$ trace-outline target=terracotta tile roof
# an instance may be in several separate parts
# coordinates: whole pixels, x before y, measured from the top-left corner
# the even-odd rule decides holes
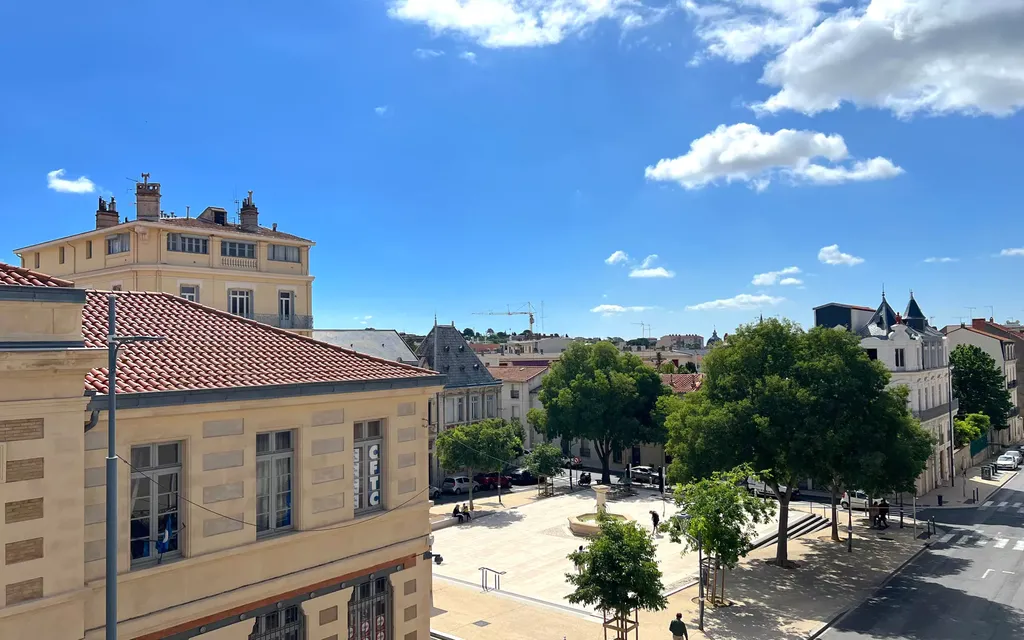
[[[0,285],[43,287],[74,287],[73,282],[61,279],[24,268],[14,266],[6,263],[0,262]]]
[[[660,374],[663,383],[672,389],[674,393],[679,394],[685,393],[699,389],[702,383],[703,378],[703,374],[698,373],[696,374]]]
[[[491,343],[469,343],[469,345],[473,351],[479,354],[489,353],[496,352],[500,350],[500,345]]]
[[[178,227],[184,227],[189,229],[213,231],[222,230],[245,234],[257,235],[263,237],[306,242],[312,242],[301,237],[260,226],[256,232],[243,230],[240,224],[229,223],[221,225],[214,222],[195,218],[161,218],[158,223]]]
[[[542,366],[511,366],[497,366],[489,367],[488,370],[494,378],[510,382],[525,382],[547,371],[550,367]]]
[[[154,292],[117,292],[117,330],[120,335],[152,335],[165,337],[164,342],[140,343],[124,347],[119,351],[117,393],[213,389],[306,383],[358,381],[433,376],[434,372],[395,362],[386,361],[231,315],[166,293]],[[107,328],[107,292],[89,291],[83,314],[83,333],[86,347],[105,348]],[[101,393],[107,393],[107,368],[93,369],[85,378],[85,389]]]
[[[1002,342],[1013,342],[1012,338],[1010,338],[991,333],[969,326],[962,327],[957,327],[953,330],[959,329],[963,329],[969,331],[992,338],[998,340]]]

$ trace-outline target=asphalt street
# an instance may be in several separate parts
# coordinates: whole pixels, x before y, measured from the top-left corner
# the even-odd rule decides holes
[[[1006,640],[1024,638],[1024,474],[1022,470],[981,506],[964,509],[933,509],[920,512],[923,518],[934,517],[938,531],[932,539],[932,545],[911,562],[871,598],[842,618],[836,625],[821,636],[822,640],[948,640]]]

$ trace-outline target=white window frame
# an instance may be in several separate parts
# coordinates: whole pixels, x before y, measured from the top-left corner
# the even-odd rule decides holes
[[[460,423],[465,421],[466,410],[465,409],[465,398],[461,396],[456,398],[456,422]]]
[[[906,364],[905,350],[902,348],[894,348],[894,366],[897,368],[905,368]]]
[[[252,243],[233,241],[221,240],[221,256],[256,259],[256,244]]]
[[[476,421],[481,419],[481,399],[480,395],[472,395],[470,398],[470,421]]]
[[[384,419],[369,419],[353,423],[353,511],[357,515],[386,509],[383,489],[385,485],[385,467],[384,434],[386,426]]]
[[[149,443],[132,446],[130,457],[132,468],[130,487],[128,522],[130,546],[131,569],[154,565],[169,557],[181,556],[182,535],[181,508],[182,464],[184,445],[182,441]],[[174,531],[169,531],[167,545],[173,539],[175,548],[163,553],[157,552],[157,545],[163,543],[160,528],[160,515],[173,515]],[[133,535],[132,522],[147,520],[148,537]],[[140,500],[149,500],[148,515],[143,517],[133,517]],[[160,453],[173,445],[176,449],[175,460],[161,463]],[[161,513],[160,502],[163,495],[172,496],[168,501],[168,508]],[[139,542],[144,543],[145,555],[134,556]],[[147,487],[147,496],[140,497],[142,486]],[[165,485],[164,479],[174,478]]]
[[[487,394],[485,397],[485,410],[487,418],[492,418],[496,417],[496,394]]]
[[[176,233],[168,233],[167,238],[167,251],[208,255],[208,249],[209,239],[205,237]]]
[[[510,391],[510,399],[518,399],[520,396],[520,391],[517,384],[512,384]]]
[[[179,284],[179,296],[184,299],[194,302],[200,302],[200,285],[196,284]],[[193,289],[192,293],[186,293],[185,288]]]
[[[295,316],[295,292],[290,290],[278,290],[278,316],[282,319],[292,320]],[[285,305],[289,313],[285,313]],[[287,301],[286,305],[284,304]]]
[[[295,432],[290,430],[257,433],[257,465],[256,514],[257,536],[270,535],[294,528]],[[286,514],[286,521],[281,522],[281,513]],[[280,469],[282,462],[286,464],[287,470]]]
[[[250,289],[233,289],[228,289],[228,310],[231,314],[251,319],[253,318],[254,304],[254,292]],[[245,301],[246,313],[239,313],[241,301]]]
[[[284,262],[297,263],[301,263],[301,252],[299,247],[295,246],[275,244],[268,244],[268,260]]]
[[[106,255],[114,255],[131,251],[130,233],[119,233],[117,234],[109,235],[105,237]]]

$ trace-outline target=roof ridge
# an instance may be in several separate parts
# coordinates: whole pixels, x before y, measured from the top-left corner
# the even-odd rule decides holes
[[[17,266],[0,260],[0,270],[10,270],[22,276],[31,276],[45,282],[51,282],[60,287],[74,287],[74,281],[67,280],[25,267]],[[18,285],[21,286],[37,286],[35,285]]]

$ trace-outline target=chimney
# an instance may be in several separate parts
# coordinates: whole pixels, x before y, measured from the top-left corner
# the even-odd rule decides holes
[[[143,183],[136,182],[136,206],[137,208],[136,219],[144,221],[159,221],[161,209],[160,206],[160,183],[148,183],[149,173],[142,173]]]
[[[984,318],[972,318],[972,328],[982,330],[986,329],[986,322]]]
[[[98,207],[96,213],[96,229],[110,228],[119,224],[119,217],[116,208],[116,200],[112,197],[109,203],[101,196],[98,200]]]
[[[258,222],[258,208],[254,205],[252,196],[253,191],[249,190],[247,196],[243,201],[240,212],[240,221],[242,230],[249,232],[257,232],[259,227]]]

